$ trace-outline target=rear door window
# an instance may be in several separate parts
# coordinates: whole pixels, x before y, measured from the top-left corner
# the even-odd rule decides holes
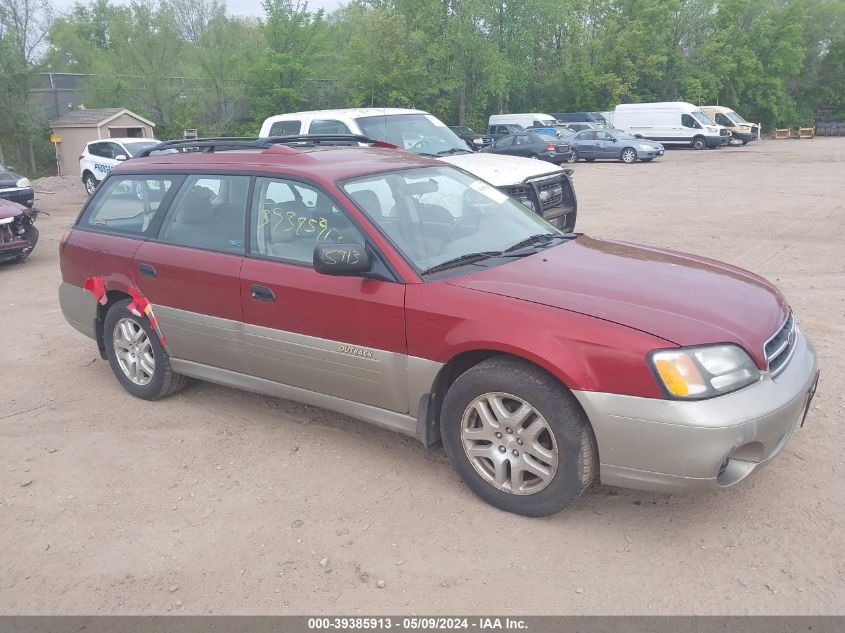
[[[79,224],[80,226],[103,231],[135,235],[147,235],[153,220],[175,183],[181,180],[183,176],[165,175],[132,175],[110,178],[103,184],[89,205]]]
[[[245,219],[250,177],[239,175],[191,175],[186,178],[166,216],[159,235],[159,241],[209,250],[242,254],[244,250]]]
[[[269,132],[269,136],[281,136],[298,135],[301,130],[301,122],[298,120],[289,120],[285,121],[278,121],[272,124]]]

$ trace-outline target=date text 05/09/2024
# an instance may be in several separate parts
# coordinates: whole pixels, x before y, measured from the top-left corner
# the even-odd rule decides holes
[[[386,617],[334,617],[308,618],[308,630],[338,630],[342,631],[363,630],[388,630],[392,629],[409,631],[418,630],[436,631],[453,630],[472,630],[485,631],[508,630],[527,630],[527,624],[524,619],[507,617],[422,617],[415,616],[402,618]]]

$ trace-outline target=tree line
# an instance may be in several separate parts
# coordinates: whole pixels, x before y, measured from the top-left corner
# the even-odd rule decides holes
[[[203,135],[255,134],[265,116],[303,109],[368,106],[414,107],[430,111],[447,122],[485,128],[489,114],[512,111],[603,111],[625,102],[676,100],[731,106],[748,119],[762,122],[765,128],[811,124],[817,105],[833,106],[845,112],[845,0],[353,0],[334,11],[312,10],[304,0],[265,0],[261,18],[231,16],[221,0],[137,0],[125,6],[99,0],[76,4],[70,12],[58,16],[48,0],[0,0],[0,147],[20,154],[24,143],[35,138],[40,152],[50,154],[43,144],[50,127],[30,107],[29,92],[35,72],[87,74],[83,102],[86,107],[126,107],[157,122],[158,138],[180,136],[185,128],[198,128]]]

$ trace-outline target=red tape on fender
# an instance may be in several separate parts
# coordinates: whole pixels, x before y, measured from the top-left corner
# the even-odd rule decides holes
[[[157,334],[163,347],[167,348],[167,344],[166,339],[160,329],[151,304],[136,288],[130,287],[129,292],[132,300],[126,309],[139,317],[146,316]]]
[[[101,305],[105,305],[108,300],[106,293],[104,281],[102,277],[94,276],[85,280],[83,289],[93,294],[95,298]]]

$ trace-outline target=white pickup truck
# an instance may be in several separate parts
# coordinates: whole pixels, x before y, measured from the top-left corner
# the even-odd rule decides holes
[[[273,116],[265,119],[260,132],[261,137],[308,135],[336,135],[353,134],[388,142],[410,151],[450,163],[486,181],[541,215],[556,227],[567,232],[574,231],[577,212],[577,201],[571,179],[572,170],[538,160],[470,151],[464,142],[442,122],[431,114],[420,110],[393,108],[361,108],[298,112]]]

